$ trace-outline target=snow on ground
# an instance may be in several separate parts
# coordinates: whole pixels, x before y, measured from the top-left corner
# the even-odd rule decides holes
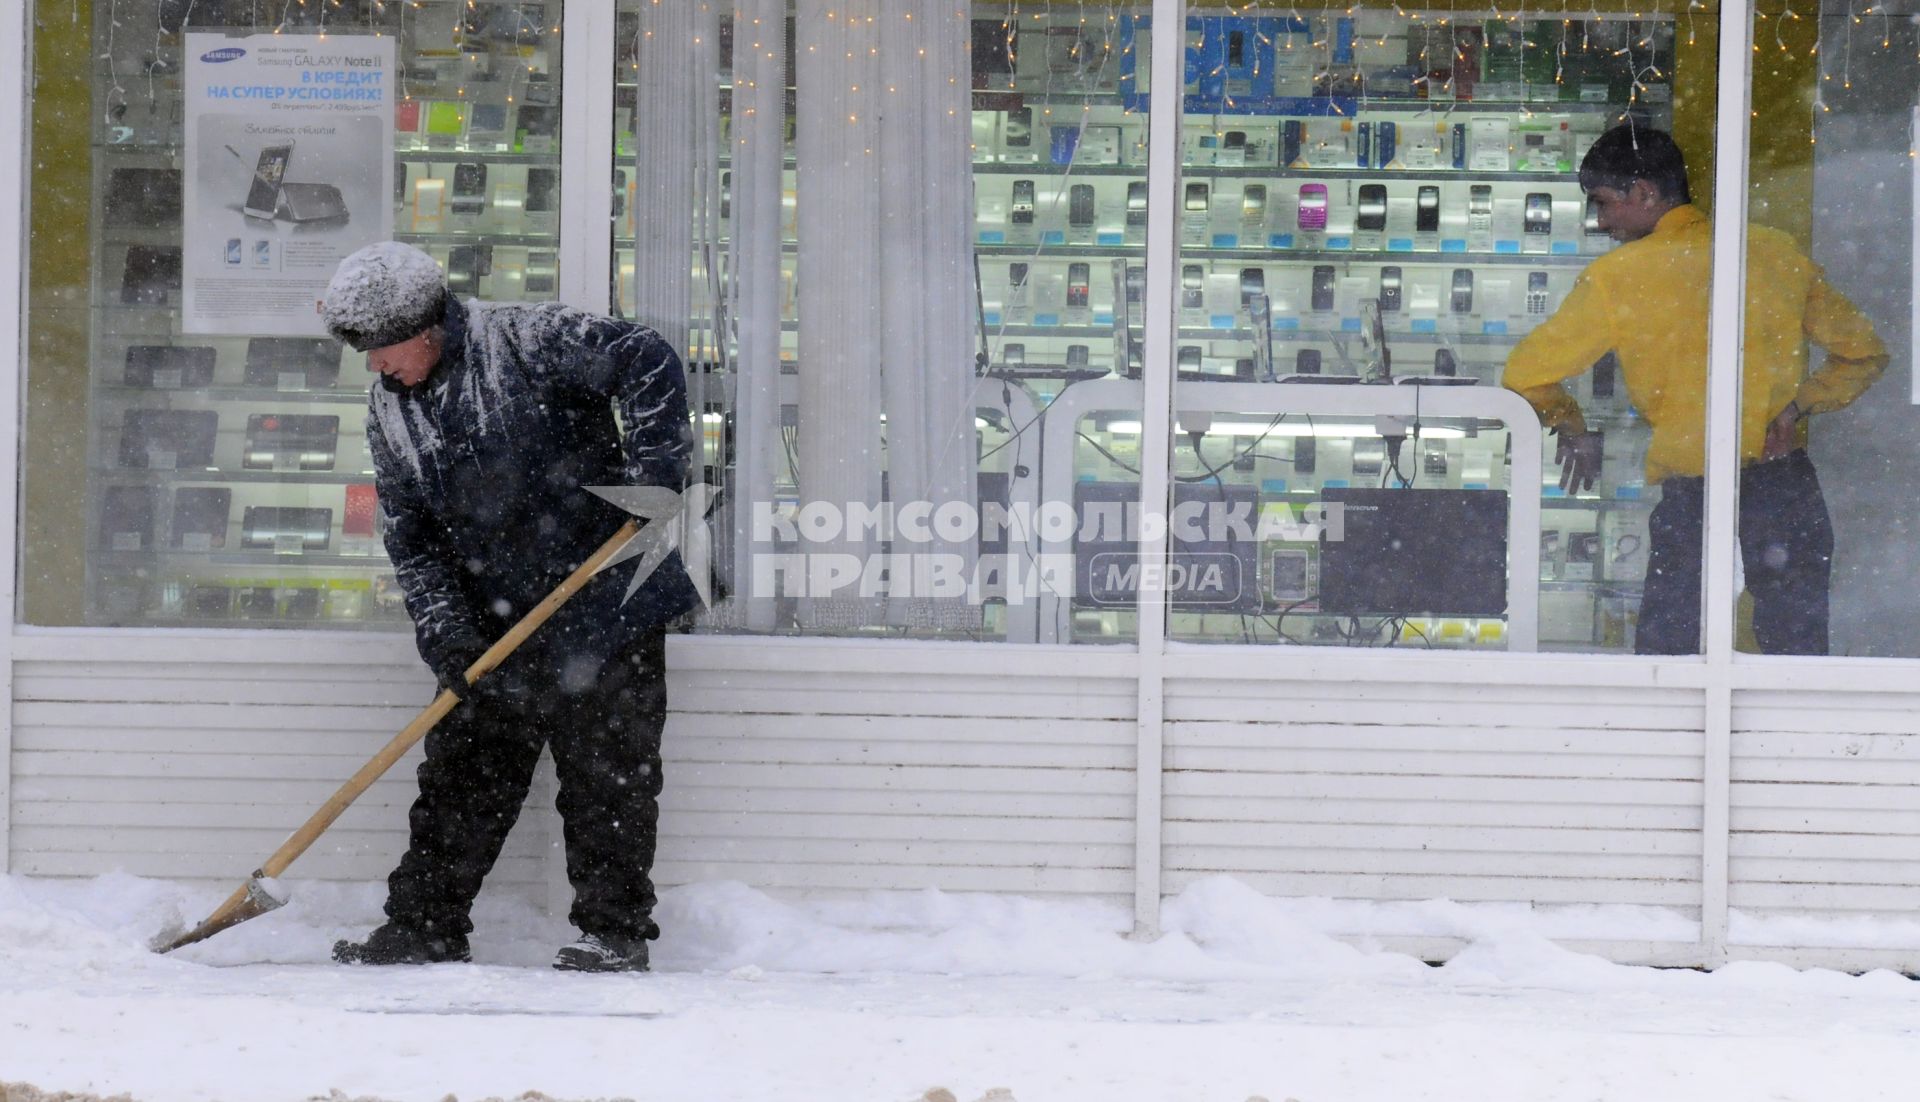
[[[295,883],[290,906],[164,958],[144,946],[168,922],[195,923],[226,893],[112,875],[64,883],[0,877],[0,1080],[156,1102],[209,1099],[239,1102],[368,1097],[404,1102],[511,1097],[536,1090],[554,1098],[911,1102],[940,1087],[969,1102],[1004,1087],[1013,1102],[1476,1100],[1908,1099],[1920,1042],[1920,985],[1886,971],[1859,977],[1742,963],[1708,974],[1615,966],[1556,947],[1545,936],[1692,940],[1692,923],[1648,910],[1467,907],[1442,902],[1393,906],[1269,899],[1226,877],[1198,883],[1165,907],[1166,935],[1151,943],[1128,941],[1120,909],[1085,903],[935,893],[880,893],[855,901],[787,904],[735,883],[708,883],[664,892],[653,975],[557,975],[545,965],[570,930],[524,903],[483,899],[472,965],[350,970],[326,962],[334,938],[362,933],[378,920],[382,887]],[[1471,944],[1444,968],[1332,939],[1324,929],[1458,936]]]

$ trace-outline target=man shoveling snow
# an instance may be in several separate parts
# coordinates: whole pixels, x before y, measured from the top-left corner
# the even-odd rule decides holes
[[[660,740],[666,709],[664,625],[692,608],[699,596],[676,555],[666,558],[628,599],[632,562],[585,588],[498,668],[470,686],[464,674],[489,646],[622,526],[627,514],[585,488],[608,485],[683,488],[691,444],[682,367],[674,351],[651,329],[554,304],[459,303],[432,257],[404,244],[383,241],[344,259],[329,286],[322,312],[332,335],[361,352],[379,377],[370,389],[367,435],[386,527],[385,540],[425,664],[464,702],[427,736],[407,851],[389,879],[388,921],[360,942],[338,942],[332,955],[344,963],[391,964],[468,960],[469,910],[523,805],[542,746],[554,753],[578,941],[558,951],[555,968],[588,971],[646,970],[655,896],[650,878],[661,784]]]

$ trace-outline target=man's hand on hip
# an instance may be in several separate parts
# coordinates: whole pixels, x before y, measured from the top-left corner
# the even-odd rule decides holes
[[[1773,459],[1789,454],[1799,446],[1798,426],[1804,415],[1795,401],[1791,403],[1768,424],[1764,445],[1763,459]]]
[[[1593,489],[1600,472],[1603,453],[1603,434],[1597,430],[1575,433],[1558,432],[1555,461],[1561,466],[1560,488],[1566,493],[1571,494]]]

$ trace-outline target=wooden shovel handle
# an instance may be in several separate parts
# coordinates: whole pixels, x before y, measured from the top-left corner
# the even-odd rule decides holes
[[[461,701],[452,690],[445,690],[349,779],[261,865],[257,875],[276,878],[311,846],[365,790],[419,741]],[[496,668],[583,586],[639,532],[639,520],[629,520],[574,572],[496,642],[464,672],[470,685]]]

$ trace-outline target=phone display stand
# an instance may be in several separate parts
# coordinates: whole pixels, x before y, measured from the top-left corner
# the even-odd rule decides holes
[[[348,219],[349,213],[339,188],[329,184],[286,182],[281,185],[275,208],[275,219],[294,223],[343,222]]]

